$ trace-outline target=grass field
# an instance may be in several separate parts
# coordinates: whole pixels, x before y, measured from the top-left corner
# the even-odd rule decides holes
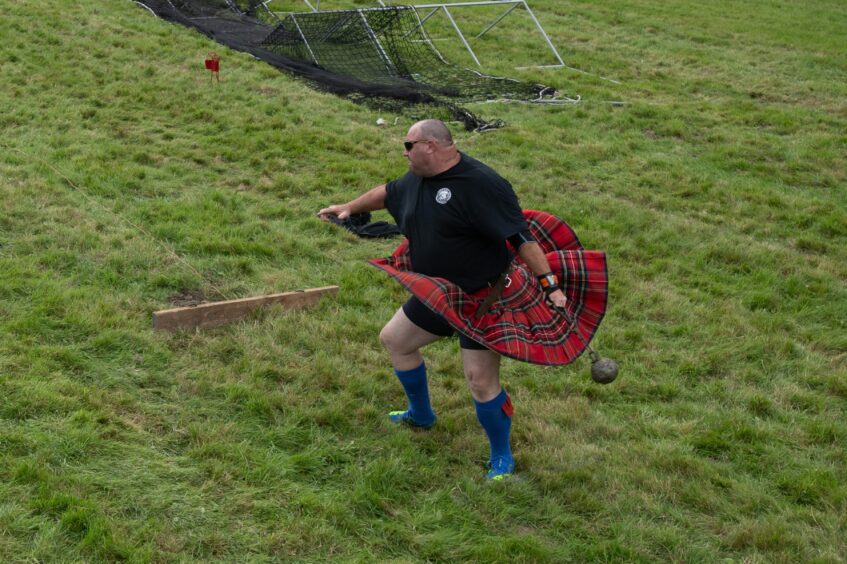
[[[397,241],[363,241],[314,217],[326,204],[342,202],[406,170],[400,143],[413,117],[385,114],[318,92],[258,61],[156,18],[130,1],[22,0],[3,4],[0,31],[0,562],[372,561],[581,562],[844,562],[847,558],[847,258],[847,5],[843,1],[533,0],[530,4],[570,66],[589,71],[513,69],[549,56],[524,17],[505,22],[477,44],[487,71],[554,85],[583,99],[579,105],[473,104],[469,109],[508,126],[482,135],[453,127],[459,148],[495,167],[513,183],[523,206],[557,213],[572,225],[586,247],[608,252],[611,305],[594,345],[621,364],[620,380],[605,388],[590,381],[586,360],[557,369],[504,361],[503,380],[516,406],[512,438],[519,469],[514,481],[494,485],[482,481],[488,451],[463,380],[456,341],[439,342],[426,351],[439,425],[428,433],[392,428],[384,416],[405,402],[376,336],[405,293],[364,260],[389,254]],[[338,284],[339,296],[302,312],[264,311],[244,322],[209,331],[165,334],[151,331],[151,312],[200,299],[210,301]],[[211,84],[202,60],[212,49],[222,55],[221,84]],[[444,42],[444,50],[463,58],[461,46]]]

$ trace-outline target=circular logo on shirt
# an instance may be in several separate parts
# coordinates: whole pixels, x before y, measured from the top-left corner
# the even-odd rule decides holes
[[[446,187],[441,187],[437,192],[435,198],[436,202],[443,205],[447,203],[451,199],[452,193],[450,189]]]

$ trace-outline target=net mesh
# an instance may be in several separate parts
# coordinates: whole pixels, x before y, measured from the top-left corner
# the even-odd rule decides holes
[[[431,113],[435,108],[463,122],[467,129],[484,129],[500,125],[499,120],[484,121],[460,105],[468,102],[497,99],[534,100],[554,92],[551,88],[510,79],[488,76],[448,62],[437,50],[428,36],[415,9],[409,6],[401,6],[288,14],[281,19],[269,11],[262,2],[254,0],[142,0],[144,4],[160,17],[192,27],[221,43],[238,50],[246,51],[278,68],[308,80],[314,87],[348,97],[378,108],[414,114]]]

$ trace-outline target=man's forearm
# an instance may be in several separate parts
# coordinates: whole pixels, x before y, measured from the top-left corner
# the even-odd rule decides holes
[[[551,268],[548,260],[537,242],[526,242],[518,248],[518,253],[536,277],[542,277],[547,274],[551,273]],[[554,307],[561,308],[566,306],[567,299],[562,289],[561,280],[557,285],[554,277],[551,285],[544,284],[550,284],[550,280],[539,280],[544,291],[547,299]]]
[[[518,254],[536,276],[540,276],[552,272],[546,257],[537,242],[531,241],[522,244],[518,250]]]
[[[386,187],[384,184],[375,187],[347,204],[351,214],[361,213],[379,210],[385,208]]]

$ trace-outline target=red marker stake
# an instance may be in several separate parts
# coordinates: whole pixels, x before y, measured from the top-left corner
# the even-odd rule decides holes
[[[205,68],[210,71],[210,82],[214,77],[219,83],[220,57],[216,53],[212,52],[213,53],[209,53],[208,57],[205,61]]]

